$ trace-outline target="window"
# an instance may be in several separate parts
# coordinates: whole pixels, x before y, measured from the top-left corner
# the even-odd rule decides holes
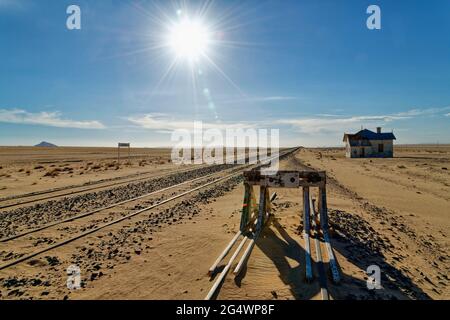
[[[384,151],[384,144],[378,144],[378,151],[379,153],[383,153]]]

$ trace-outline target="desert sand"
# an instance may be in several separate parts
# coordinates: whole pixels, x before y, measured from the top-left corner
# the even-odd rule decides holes
[[[281,169],[298,170],[309,168],[327,171],[328,201],[333,247],[343,278],[339,285],[328,283],[331,299],[449,299],[449,185],[450,146],[424,146],[397,146],[394,159],[346,159],[343,149],[302,149],[281,162]],[[236,178],[207,188],[110,227],[0,272],[0,299],[203,299],[213,283],[206,271],[238,230],[243,198],[242,180]],[[318,282],[307,283],[304,278],[304,242],[302,236],[302,200],[300,190],[276,189],[278,196],[273,205],[273,216],[258,242],[243,273],[237,278],[229,274],[220,289],[217,299],[320,299]],[[168,151],[139,150],[128,166],[108,167],[107,163],[114,161],[114,151],[94,153],[80,151],[52,156],[40,151],[27,151],[27,156],[14,157],[14,152],[1,150],[0,174],[11,175],[0,182],[4,197],[58,187],[65,187],[103,179],[126,177],[135,173],[177,169],[168,162]],[[123,206],[102,213],[8,243],[0,243],[0,256],[4,262],[49,244],[123,214],[128,209]],[[0,214],[0,221],[11,231],[26,229],[35,222],[22,217],[15,222],[10,211],[6,208]],[[382,290],[368,290],[366,286],[366,268],[375,264],[382,270]],[[68,290],[66,268],[74,263],[81,267],[82,289]],[[64,172],[53,177],[43,177],[51,164],[70,165],[74,174]],[[137,208],[162,199],[163,194],[153,198],[131,203]],[[43,161],[48,162],[44,170],[34,171],[28,176],[23,172]],[[21,210],[27,210],[39,217],[39,209],[27,209],[25,204]],[[52,222],[61,219],[46,214],[45,219]],[[186,189],[181,187],[170,191],[167,196]],[[157,182],[162,187],[170,183],[170,179]],[[97,163],[102,164],[97,172],[91,168]],[[148,165],[138,165],[145,158]],[[132,187],[127,192],[136,192]]]

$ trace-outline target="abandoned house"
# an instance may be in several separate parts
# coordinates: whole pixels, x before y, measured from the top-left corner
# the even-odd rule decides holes
[[[346,156],[349,158],[367,158],[371,157],[388,158],[393,158],[393,142],[396,138],[393,133],[381,133],[381,127],[378,127],[376,132],[366,129],[361,130],[355,134],[344,134],[343,140],[346,145]]]

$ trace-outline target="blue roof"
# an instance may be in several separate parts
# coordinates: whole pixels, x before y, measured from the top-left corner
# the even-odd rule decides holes
[[[364,139],[373,140],[396,140],[396,138],[393,133],[377,133],[367,129],[363,129],[354,135],[359,136]]]

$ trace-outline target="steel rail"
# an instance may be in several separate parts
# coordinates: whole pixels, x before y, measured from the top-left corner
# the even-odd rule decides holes
[[[327,279],[324,266],[322,255],[320,242],[319,235],[319,230],[318,226],[316,222],[316,218],[317,216],[314,204],[314,201],[311,197],[309,200],[312,213],[312,219],[311,223],[314,231],[314,238],[316,257],[316,261],[319,274],[319,279],[320,291],[322,300],[329,300],[329,296],[327,284]]]
[[[171,170],[164,174],[160,175],[143,177],[135,179],[130,178],[133,176],[138,176],[142,174],[148,174],[153,173],[148,171],[147,172],[135,174],[123,177],[119,177],[112,179],[114,180],[131,179],[124,181],[119,181],[101,186],[90,187],[90,186],[109,182],[111,181],[98,181],[84,185],[78,185],[42,191],[16,196],[10,198],[6,198],[0,199],[0,202],[4,202],[11,201],[17,199],[29,198],[31,197],[53,193],[59,192],[67,190],[88,187],[88,188],[81,190],[68,192],[52,196],[48,196],[37,199],[35,199],[4,205],[0,205],[0,210],[17,206],[38,202],[52,199],[77,194],[94,190],[99,189],[122,185],[122,184],[131,183],[144,180],[149,179],[157,178],[172,174],[194,171],[205,167],[212,166],[210,163],[205,165],[201,165],[194,168],[188,168],[181,170]],[[257,159],[257,155],[249,155],[247,159],[252,160]],[[237,159],[238,162],[241,158]],[[238,165],[242,163],[237,163]]]
[[[0,210],[33,203],[68,196],[78,194],[95,190],[105,188],[123,185],[123,184],[132,183],[148,179],[149,180],[156,179],[173,174],[182,173],[194,171],[207,166],[203,166],[199,168],[192,168],[180,170],[173,170],[159,175],[142,177],[125,181],[120,181],[101,186],[90,187],[82,190],[77,190],[60,194],[49,196],[42,197],[38,199],[32,199],[30,200],[3,205],[0,206]],[[42,194],[46,194],[58,192],[66,190],[65,188],[61,190],[50,191],[42,193]],[[83,188],[83,186],[77,186],[73,187],[67,188],[67,190],[79,188]],[[25,197],[31,197],[36,196],[41,194],[35,195],[30,195]],[[11,199],[7,199],[2,201],[3,202],[9,201]],[[103,183],[102,181],[97,184]]]
[[[217,183],[224,180],[229,179],[239,174],[239,172],[236,172],[207,183],[174,196],[164,200],[158,203],[137,211],[115,220],[109,222],[85,232],[79,234],[73,237],[54,244],[48,247],[29,254],[15,260],[2,265],[0,265],[0,270],[6,269],[30,259],[44,253],[73,242],[86,236],[97,232],[103,229],[121,222],[136,216],[142,213],[153,209],[157,207],[167,203],[204,188]]]
[[[24,236],[38,232],[57,225],[77,220],[94,214],[103,211],[134,201],[148,197],[168,190],[179,187],[186,184],[195,182],[199,180],[207,178],[222,172],[224,171],[219,171],[208,175],[199,177],[192,180],[188,180],[178,184],[161,189],[140,196],[125,200],[100,208],[78,215],[58,221],[53,222],[37,228],[20,233],[16,235],[0,239],[0,243],[7,242],[20,238]]]

